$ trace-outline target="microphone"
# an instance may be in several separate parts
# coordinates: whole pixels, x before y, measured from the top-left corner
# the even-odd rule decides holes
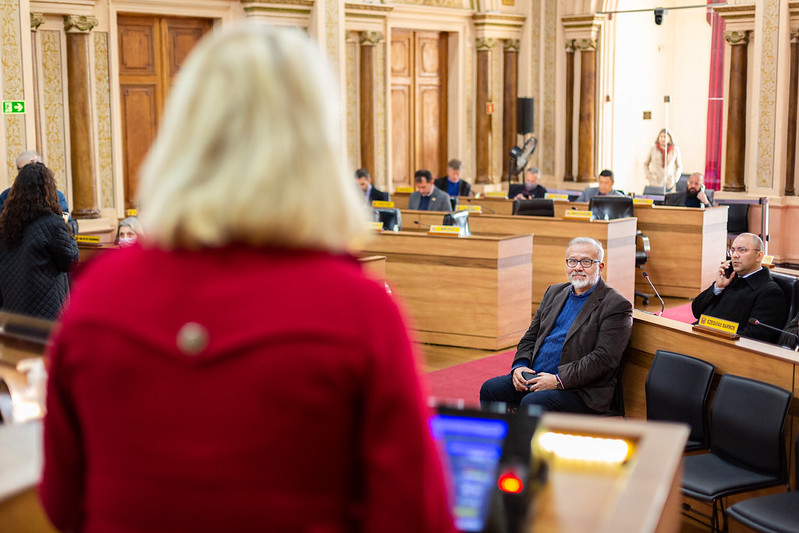
[[[643,276],[648,282],[661,304],[661,311],[656,315],[661,317],[665,309],[665,304],[654,285],[651,281],[649,276],[646,271],[642,271]]]
[[[431,226],[428,224],[423,223],[418,220],[414,220],[413,223],[419,226],[420,228],[429,230]]]
[[[754,318],[748,318],[748,324],[755,326],[761,326],[772,331],[787,335],[796,339],[797,343],[797,347],[799,347],[799,335],[796,334],[783,329],[778,328],[764,323]]]

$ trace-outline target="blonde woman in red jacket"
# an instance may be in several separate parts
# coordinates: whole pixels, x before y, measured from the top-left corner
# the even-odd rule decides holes
[[[301,31],[270,28],[250,22],[220,31],[200,43],[188,59],[171,94],[159,135],[142,169],[139,205],[146,238],[132,247],[96,259],[79,280],[52,347],[45,430],[45,461],[40,498],[57,528],[88,533],[252,531],[297,532],[444,532],[453,530],[441,468],[427,426],[427,412],[408,335],[399,310],[382,286],[368,279],[350,252],[366,234],[365,211],[352,184],[341,143],[333,76],[315,45]]]

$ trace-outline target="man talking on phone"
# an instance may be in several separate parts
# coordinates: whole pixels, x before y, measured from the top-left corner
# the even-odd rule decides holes
[[[695,298],[692,304],[693,315],[698,319],[702,314],[738,323],[738,335],[778,344],[779,333],[762,326],[749,324],[748,319],[753,318],[774,328],[782,328],[786,321],[787,307],[783,291],[771,277],[769,270],[761,265],[764,254],[762,241],[759,236],[749,233],[742,233],[734,240],[729,252],[731,259],[720,263],[714,283]]]
[[[686,184],[686,191],[682,191],[671,193],[666,195],[664,201],[664,205],[671,206],[677,206],[697,208],[713,207],[712,191],[706,191],[704,185],[704,174],[697,172],[691,174]]]

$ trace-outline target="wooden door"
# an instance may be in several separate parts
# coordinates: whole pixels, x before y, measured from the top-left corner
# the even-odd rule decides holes
[[[394,187],[413,185],[413,173],[419,169],[429,169],[435,178],[445,174],[447,152],[446,147],[446,82],[447,50],[445,33],[404,30],[393,30],[391,41],[391,92],[392,114],[392,174]]]
[[[122,15],[118,17],[121,120],[122,125],[124,208],[134,208],[138,179],[138,170],[155,136],[168,92],[180,67],[192,48],[212,26],[212,20],[205,19],[147,16]]]

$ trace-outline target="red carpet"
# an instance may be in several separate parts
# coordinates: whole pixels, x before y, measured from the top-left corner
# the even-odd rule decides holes
[[[690,324],[696,321],[691,310],[691,302],[680,306],[668,309],[665,310],[662,316],[685,323]]]
[[[488,379],[509,372],[515,349],[506,352],[429,373],[427,379],[432,396],[441,401],[463,400],[466,405],[479,405],[479,393],[482,383]]]

